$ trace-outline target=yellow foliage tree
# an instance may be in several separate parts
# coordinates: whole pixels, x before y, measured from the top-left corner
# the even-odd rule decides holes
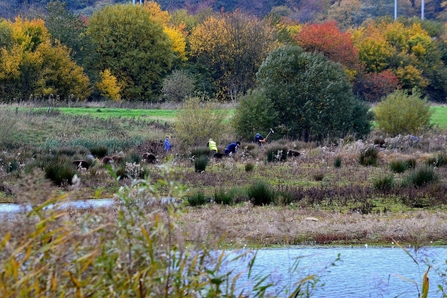
[[[119,85],[116,77],[112,75],[109,69],[107,69],[100,73],[101,79],[97,84],[97,88],[101,91],[101,95],[108,98],[113,100],[114,101],[120,101],[121,99],[120,93],[121,89]]]
[[[185,25],[181,23],[177,26],[170,24],[171,17],[168,11],[161,10],[161,6],[157,3],[153,1],[149,1],[144,3],[144,7],[149,11],[151,16],[153,20],[159,23],[163,26],[163,30],[165,34],[167,34],[172,43],[172,49],[174,53],[178,56],[181,61],[187,61],[186,46],[186,42],[185,35],[184,31]]]
[[[82,68],[72,61],[69,54],[70,50],[57,42],[53,44],[50,39],[50,35],[45,27],[44,21],[40,19],[31,20],[27,20],[17,17],[14,22],[2,23],[2,27],[9,26],[11,34],[11,43],[0,48],[0,96],[7,98],[15,97],[18,98],[27,98],[32,95],[36,96],[52,94],[62,99],[70,97],[76,97],[84,100],[90,93],[89,88],[89,79],[84,73]]]

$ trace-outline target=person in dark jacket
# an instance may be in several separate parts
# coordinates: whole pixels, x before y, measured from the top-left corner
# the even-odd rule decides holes
[[[225,149],[225,154],[227,155],[231,155],[236,153],[237,152],[240,145],[240,142],[238,141],[236,142],[230,143]]]
[[[256,133],[255,138],[255,142],[260,146],[262,146],[265,142],[266,141],[264,137],[259,133]]]

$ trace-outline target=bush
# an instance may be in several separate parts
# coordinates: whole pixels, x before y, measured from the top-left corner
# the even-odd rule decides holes
[[[375,113],[375,119],[379,129],[394,136],[400,134],[416,134],[422,130],[429,127],[431,114],[430,105],[426,99],[421,99],[422,94],[414,88],[410,94],[403,90],[397,90],[386,97],[387,98],[376,106]]]
[[[287,159],[287,155],[288,149],[287,147],[279,146],[275,146],[270,148],[267,150],[267,160],[268,162],[281,161],[286,161]]]
[[[187,202],[188,200],[189,205],[194,207],[199,206],[205,205],[207,202],[207,200],[203,192],[200,191],[196,193],[189,197],[187,197]]]
[[[324,173],[320,172],[315,174],[314,173],[313,177],[315,181],[322,181],[324,179],[325,175]]]
[[[374,146],[371,146],[365,149],[360,152],[359,161],[360,164],[366,166],[376,166],[378,163],[378,153],[379,153],[378,149]]]
[[[219,139],[225,132],[227,126],[224,122],[227,116],[227,111],[219,107],[212,102],[203,102],[198,98],[192,98],[184,102],[184,103],[177,114],[174,128],[177,137],[187,145],[192,146],[203,146],[211,138],[217,142]]]
[[[249,198],[255,206],[268,205],[274,202],[275,202],[275,193],[271,186],[265,182],[261,181],[258,181],[248,187],[247,194]]]
[[[195,172],[201,172],[205,171],[209,161],[209,159],[207,156],[203,155],[199,156],[200,157],[195,158],[194,162]]]
[[[236,133],[239,136],[246,140],[252,140],[255,134],[259,131],[269,131],[270,128],[273,127],[277,118],[277,114],[274,109],[271,100],[267,97],[263,91],[255,90],[242,97],[236,107],[233,118],[231,122]]]
[[[378,190],[385,191],[391,190],[394,186],[394,177],[391,175],[383,175],[373,179],[373,184],[374,188]]]
[[[435,172],[433,167],[429,166],[426,166],[421,168],[413,170],[402,182],[403,186],[407,186],[411,185],[415,187],[420,187],[425,185],[431,183],[438,181],[439,177],[438,176]]]

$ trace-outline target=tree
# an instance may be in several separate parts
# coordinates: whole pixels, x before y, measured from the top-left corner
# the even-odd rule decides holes
[[[98,89],[101,93],[102,96],[106,97],[115,101],[120,101],[121,99],[120,93],[121,89],[116,78],[111,73],[109,69],[107,69],[100,73],[101,78],[99,82],[96,84]]]
[[[330,10],[329,8],[328,13],[327,20],[334,20],[338,23],[338,27],[343,30],[346,30],[356,25],[356,16],[362,7],[362,3],[358,0],[338,0],[340,1],[335,1],[335,3],[331,5]]]
[[[252,140],[255,134],[260,131],[268,131],[270,128],[275,126],[275,122],[279,119],[277,113],[274,109],[272,101],[268,98],[262,90],[256,89],[255,91],[249,92],[241,98],[235,110],[235,112],[231,122],[237,135],[247,140]]]
[[[122,87],[122,98],[130,100],[149,100],[153,94],[158,92],[161,88],[161,81],[165,74],[170,70],[174,56],[170,39],[163,31],[162,25],[152,19],[150,12],[142,6],[124,5],[107,6],[102,10],[95,13],[90,19],[87,31],[95,45],[98,56],[95,65],[99,71],[110,69],[111,74],[115,76]]]
[[[430,119],[431,115],[430,106],[426,98],[422,99],[422,93],[416,89],[413,89],[411,94],[404,90],[397,90],[386,97],[387,98],[376,106],[375,113],[375,120],[379,129],[394,136],[400,134],[416,134],[429,127]]]
[[[324,55],[332,61],[341,63],[347,70],[359,70],[359,58],[358,49],[354,47],[353,39],[350,33],[341,32],[335,21],[323,22],[325,23],[307,25],[303,27],[296,37],[297,42],[305,51],[310,52],[316,51]]]
[[[181,70],[174,70],[171,74],[164,79],[162,87],[162,95],[165,100],[175,102],[180,102],[193,94],[195,87],[195,81],[189,73],[185,71]]]
[[[82,68],[77,65],[70,57],[69,50],[58,42],[51,43],[50,36],[44,24],[44,21],[40,19],[32,20],[24,20],[16,17],[15,22],[10,22],[9,26],[12,31],[12,40],[8,46],[0,48],[0,96],[4,98],[28,98],[32,95],[34,96],[53,95],[57,98],[64,99],[71,97],[76,97],[82,99],[86,98],[90,92],[88,88],[89,82],[88,78],[84,73]]]
[[[211,137],[216,141],[221,139],[226,130],[226,125],[224,125],[224,120],[226,119],[227,115],[226,111],[220,108],[214,102],[202,102],[199,98],[195,97],[184,102],[176,117],[174,128],[177,137],[188,146],[204,146]]]
[[[290,137],[303,139],[304,141],[319,140],[328,136],[343,136],[348,133],[364,134],[364,132],[355,131],[355,127],[362,127],[358,124],[354,126],[353,116],[354,108],[356,104],[349,81],[344,71],[339,64],[330,61],[320,54],[304,52],[301,47],[289,45],[281,47],[273,51],[263,63],[257,74],[259,87],[264,89],[268,98],[270,98],[277,113],[279,122],[288,128],[290,132]]]
[[[197,63],[212,71],[211,75],[214,80],[219,91],[218,98],[225,98],[236,99],[238,95],[242,94],[255,86],[256,79],[255,74],[262,62],[268,54],[276,45],[276,39],[274,31],[271,27],[255,18],[244,15],[240,13],[235,13],[231,14],[224,14],[219,17],[210,17],[205,22],[194,29],[189,39],[192,59]]]

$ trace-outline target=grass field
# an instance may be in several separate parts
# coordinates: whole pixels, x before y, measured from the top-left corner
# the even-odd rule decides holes
[[[439,127],[439,128],[443,129],[447,128],[447,106],[432,106],[433,116],[432,114],[431,120],[431,124]]]

